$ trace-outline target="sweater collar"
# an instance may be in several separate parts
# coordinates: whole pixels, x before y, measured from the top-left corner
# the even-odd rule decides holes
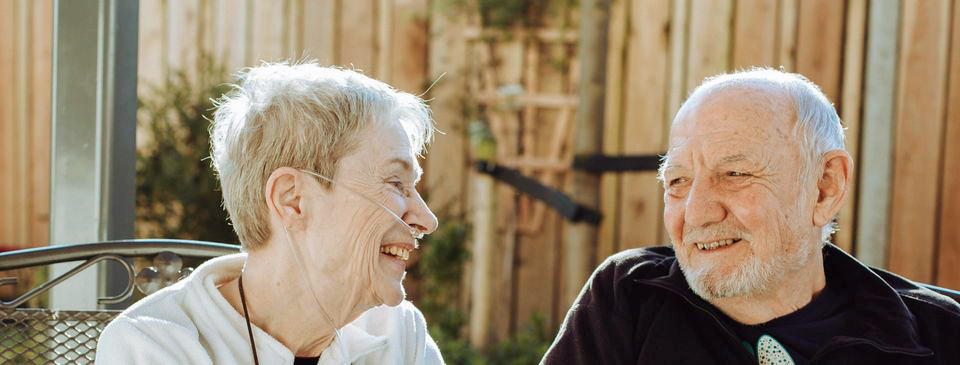
[[[823,249],[825,274],[829,280],[841,280],[851,295],[852,301],[850,310],[854,320],[849,324],[858,326],[857,331],[861,336],[834,340],[851,341],[866,341],[883,351],[890,351],[910,353],[918,356],[932,354],[931,350],[920,344],[916,320],[898,294],[891,286],[872,270],[836,246],[828,243]],[[668,256],[667,260],[671,260],[669,270],[665,275],[649,278],[637,279],[638,283],[651,285],[663,288],[676,295],[681,296],[694,306],[713,315],[718,315],[720,311],[694,293],[686,281],[672,248],[668,247],[657,247],[657,251]]]

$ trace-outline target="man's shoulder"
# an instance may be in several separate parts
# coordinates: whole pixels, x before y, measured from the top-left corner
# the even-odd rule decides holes
[[[942,294],[936,292],[918,283],[887,271],[875,268],[870,269],[883,279],[887,284],[891,286],[901,299],[915,314],[923,316],[948,317],[960,322],[960,304],[953,299]]]
[[[630,306],[638,298],[650,298],[649,295],[636,295],[639,282],[669,277],[676,259],[672,248],[667,246],[648,247],[628,249],[612,255],[606,259],[596,268],[583,292],[580,304],[589,305],[616,306],[623,305]]]
[[[616,281],[650,279],[669,275],[676,258],[673,248],[669,246],[655,246],[653,247],[634,248],[625,250],[610,256],[598,267],[597,272],[607,272]]]

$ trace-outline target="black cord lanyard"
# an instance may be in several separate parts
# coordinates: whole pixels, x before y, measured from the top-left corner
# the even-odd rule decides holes
[[[259,365],[258,357],[252,331],[252,328],[249,317],[243,288],[242,279],[242,272],[238,280],[239,289],[242,306],[243,306],[244,314],[248,331],[249,341],[250,339],[251,348],[255,365]]]

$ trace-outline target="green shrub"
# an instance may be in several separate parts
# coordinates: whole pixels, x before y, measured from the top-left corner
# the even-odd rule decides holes
[[[138,146],[136,170],[136,229],[138,237],[152,237],[192,239],[231,243],[238,243],[237,238],[228,221],[228,215],[221,205],[222,199],[218,181],[207,159],[210,151],[208,130],[214,107],[212,100],[229,90],[228,75],[223,66],[216,66],[209,57],[201,57],[192,76],[182,70],[172,72],[162,85],[150,85],[150,93],[139,98],[138,123],[139,137],[146,137]]]

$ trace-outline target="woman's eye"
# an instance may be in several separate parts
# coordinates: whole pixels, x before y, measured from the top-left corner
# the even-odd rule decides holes
[[[388,181],[388,183],[397,189],[401,191],[404,191],[404,187],[405,188],[403,183],[398,181]]]

